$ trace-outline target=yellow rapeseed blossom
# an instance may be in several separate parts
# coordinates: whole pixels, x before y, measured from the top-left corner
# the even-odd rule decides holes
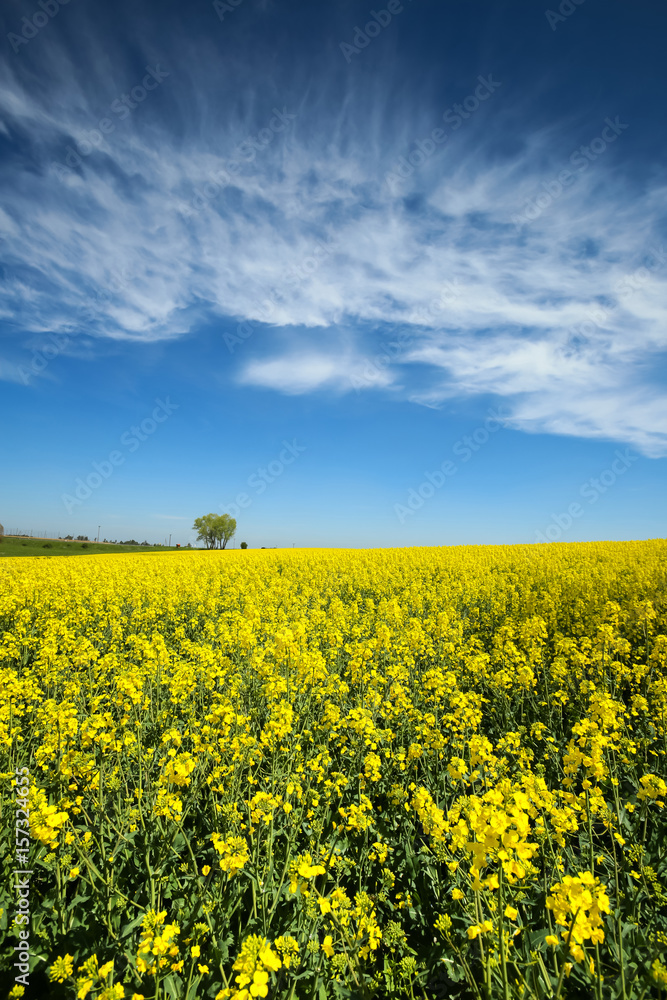
[[[0,560],[0,775],[10,807],[6,851],[31,878],[16,885],[12,912],[0,913],[11,948],[26,956],[20,905],[30,914],[30,962],[44,955],[50,981],[71,999],[217,994],[222,1000],[317,995],[430,995],[450,973],[463,1000],[477,995],[481,982],[491,998],[526,995],[536,982],[597,994],[625,976],[627,1000],[667,987],[662,844],[667,841],[667,541],[360,550],[182,552]],[[621,970],[619,940],[629,960]]]
[[[577,962],[582,962],[584,958],[583,944],[588,941],[596,945],[604,942],[603,914],[610,912],[609,898],[603,885],[589,871],[575,876],[567,876],[559,883],[552,887],[551,894],[547,899],[546,906],[554,915],[557,924],[563,927],[562,936],[570,940],[570,952]]]
[[[61,983],[70,977],[73,973],[73,956],[66,955],[62,958],[57,958],[48,971],[49,978],[52,982],[55,981]]]
[[[231,878],[244,868],[250,856],[248,845],[244,837],[232,837],[225,839],[220,834],[214,833],[211,838],[215,848],[220,856],[220,868]]]
[[[179,948],[176,940],[180,933],[180,927],[176,923],[166,924],[167,911],[158,912],[149,909],[142,919],[142,930],[136,958],[137,967],[140,972],[155,976],[170,963],[179,954]]]

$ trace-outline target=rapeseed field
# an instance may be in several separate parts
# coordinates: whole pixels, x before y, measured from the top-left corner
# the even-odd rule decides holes
[[[2,967],[4,995],[101,1000],[299,998],[607,998],[637,1000],[667,993],[667,541],[356,551],[197,552],[6,560],[0,566],[0,669],[3,796]]]

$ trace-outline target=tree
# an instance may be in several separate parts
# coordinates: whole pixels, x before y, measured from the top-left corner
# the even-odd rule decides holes
[[[197,539],[204,541],[207,549],[219,548],[224,549],[229,541],[234,535],[236,530],[236,520],[228,514],[219,514],[210,513],[194,520],[193,529],[198,532]]]
[[[248,547],[247,542],[241,542],[240,544],[240,548],[243,549],[247,549]]]
[[[236,520],[228,514],[225,513],[218,516],[216,528],[216,538],[218,542],[218,547],[224,549],[233,537],[236,531]]]
[[[197,540],[203,541],[207,549],[215,547],[215,530],[214,525],[217,515],[211,513],[195,519],[192,529],[198,531]]]

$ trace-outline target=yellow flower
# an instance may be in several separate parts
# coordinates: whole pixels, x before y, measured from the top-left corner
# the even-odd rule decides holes
[[[259,960],[268,968],[274,971],[278,971],[281,967],[282,963],[278,957],[267,944],[263,947],[261,949],[259,953]]]
[[[585,955],[582,946],[587,940],[597,944],[604,942],[603,920],[602,915],[610,912],[610,904],[605,888],[589,871],[576,876],[565,876],[562,881],[552,888],[552,894],[546,900],[547,908],[553,912],[558,925],[563,927],[563,935],[570,938],[570,953],[577,963],[583,962]]]
[[[77,984],[78,988],[77,995],[78,1000],[84,1000],[93,987],[93,979],[90,977],[86,977],[77,979]]]
[[[250,852],[245,838],[238,836],[234,836],[224,839],[218,833],[214,833],[211,838],[215,848],[220,855],[220,868],[227,873],[229,878],[233,878],[238,872],[244,868],[250,857]]]
[[[73,974],[73,956],[67,954],[62,958],[57,958],[48,971],[48,976],[52,982],[56,981],[62,983]]]
[[[297,867],[298,874],[305,878],[309,879],[321,874],[325,874],[326,870],[322,865],[313,865],[303,862]]]
[[[99,804],[119,845],[143,829],[169,843],[192,842],[201,881],[254,882],[260,895],[271,888],[265,880],[276,843],[289,834],[286,881],[296,913],[321,925],[309,940],[241,935],[220,1000],[248,1000],[277,993],[323,953],[334,980],[349,988],[348,951],[360,981],[380,976],[378,951],[387,944],[406,988],[416,975],[415,926],[425,921],[451,952],[463,913],[464,941],[496,963],[502,927],[509,947],[522,917],[538,904],[545,873],[554,872],[539,946],[585,981],[598,945],[604,967],[613,920],[606,881],[611,855],[600,846],[606,836],[622,855],[625,874],[659,901],[658,861],[638,848],[645,822],[658,838],[667,821],[667,766],[663,740],[667,715],[667,621],[663,591],[667,540],[645,542],[359,550],[105,554],[84,559],[0,559],[0,737],[18,755],[13,784],[27,804],[25,834],[65,885],[95,870],[124,887],[133,869],[133,856],[107,849],[87,819]],[[78,969],[56,939],[46,966],[52,988],[84,1000],[115,1000],[141,983],[152,997],[167,977],[207,976],[205,924],[183,942],[175,913],[187,928],[203,916],[183,894],[159,912],[148,911],[133,940],[136,986],[118,984],[118,972],[84,952]],[[409,890],[389,860],[412,848],[438,875],[432,899],[449,900],[449,916]],[[667,990],[666,941],[656,925],[638,945],[637,961],[654,979],[654,992]],[[586,842],[593,823],[595,873],[569,868]],[[90,900],[90,920],[101,925],[107,917],[100,895]],[[187,880],[193,865],[182,856],[174,874]],[[476,892],[483,910],[469,918],[467,908]],[[132,887],[146,899],[145,871]],[[203,901],[206,920],[216,917],[211,899]],[[379,926],[380,912],[396,917]],[[30,869],[26,847],[18,860]]]
[[[250,987],[250,995],[254,997],[265,997],[268,993],[268,973],[263,970],[254,971],[252,984]]]
[[[487,920],[475,925],[469,926],[467,929],[467,934],[470,940],[476,939],[481,934],[489,933],[493,928],[492,922]]]
[[[667,987],[667,967],[659,959],[655,959],[651,967],[652,976],[655,982],[656,982],[662,987]]]
[[[298,941],[290,936],[281,936],[274,941],[274,945],[278,950],[285,968],[290,968],[293,963],[298,965],[299,951]]]
[[[642,800],[649,799],[656,800],[661,797],[667,796],[667,783],[661,778],[653,774],[646,774],[640,780],[642,788],[637,795],[637,799]]]
[[[157,912],[153,910],[148,910],[142,920],[142,930],[138,948],[136,961],[138,970],[142,974],[148,972],[152,975],[166,964],[167,956],[174,958],[178,955],[178,948],[176,940],[180,933],[180,927],[176,924],[165,924],[167,911]]]

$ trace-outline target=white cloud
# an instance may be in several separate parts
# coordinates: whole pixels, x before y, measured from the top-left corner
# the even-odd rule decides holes
[[[368,385],[382,386],[391,384],[391,376],[381,371],[374,375],[372,380],[364,380],[364,371],[367,363],[365,358],[321,353],[291,354],[276,358],[250,362],[239,377],[240,383],[275,389],[293,395],[302,394],[325,388],[347,391],[352,387],[364,387]]]
[[[240,354],[239,382],[294,393],[348,389],[370,349],[362,330],[412,327],[412,344],[367,385],[389,388],[430,405],[456,395],[499,394],[512,406],[516,425],[525,429],[624,440],[652,454],[667,453],[667,412],[649,371],[667,352],[667,258],[630,294],[619,295],[618,282],[639,267],[642,257],[659,238],[656,227],[666,190],[633,191],[613,171],[613,149],[578,178],[576,184],[518,233],[511,220],[557,171],[569,147],[551,154],[552,170],[542,167],[554,135],[542,136],[511,159],[495,164],[484,158],[470,125],[468,137],[456,135],[406,186],[407,201],[391,193],[383,176],[404,146],[379,151],[377,135],[343,156],[340,119],[312,135],[298,117],[226,185],[192,212],[196,193],[227,164],[237,144],[259,125],[235,120],[214,141],[200,134],[180,143],[151,116],[150,98],[83,160],[82,173],[61,181],[48,166],[84,128],[94,127],[101,114],[89,105],[84,86],[70,81],[67,101],[59,90],[30,99],[5,68],[0,109],[31,137],[40,167],[25,175],[0,212],[0,228],[9,274],[2,318],[13,317],[22,336],[51,331],[87,334],[92,337],[147,341],[186,336],[212,315],[260,323],[289,332],[262,357]],[[587,317],[603,305],[605,320],[596,324]],[[11,377],[12,364],[0,367],[0,377]],[[419,370],[419,387],[409,383]],[[222,347],[221,366],[230,359]]]

